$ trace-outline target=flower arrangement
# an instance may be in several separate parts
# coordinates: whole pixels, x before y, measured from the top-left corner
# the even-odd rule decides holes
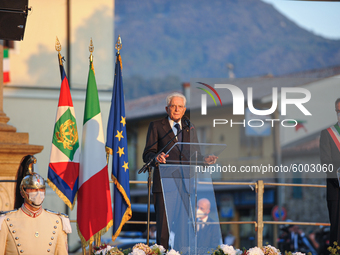
[[[166,252],[165,248],[163,246],[155,244],[154,245],[150,247],[145,244],[141,243],[138,244],[137,244],[132,248],[132,252],[128,254],[131,255],[180,255],[180,253],[172,249],[170,251]]]
[[[172,249],[170,251],[166,251],[164,247],[160,245],[155,244],[150,247],[147,245],[142,243],[138,243],[131,249],[133,250],[129,249],[121,251],[116,247],[113,247],[109,245],[105,244],[103,244],[97,247],[94,247],[93,250],[92,255],[181,255],[180,253]]]
[[[254,247],[247,250],[245,249],[244,248],[242,252],[240,249],[236,249],[232,246],[221,244],[215,251],[214,249],[213,255],[281,255],[281,254],[280,250],[274,247],[275,246],[268,245],[261,248],[257,247]],[[293,253],[291,252],[285,252],[285,255],[305,255],[304,253],[298,252]],[[331,253],[331,255],[340,255],[340,248],[338,245],[337,247],[339,252],[337,253]]]
[[[166,252],[165,248],[161,245],[154,244],[154,245],[150,247],[152,251],[153,249],[154,253],[155,251],[157,255],[161,255],[166,253]]]
[[[289,252],[285,251],[285,255],[306,255],[305,253],[297,252],[293,252],[293,254],[290,250]],[[306,253],[309,255],[311,255],[310,251],[309,253]]]
[[[173,249],[172,249],[165,254],[167,255],[181,255],[181,254]]]
[[[305,253],[298,252],[294,252],[293,255],[305,255]],[[309,252],[308,254],[310,254]]]
[[[172,249],[170,251],[166,251],[164,247],[160,245],[155,244],[151,246],[142,243],[138,243],[131,249],[121,251],[117,247],[113,247],[107,244],[103,244],[98,247],[94,247],[93,250],[92,255],[181,255],[179,252]],[[217,249],[212,252],[212,255],[282,255],[279,249],[275,248],[274,246],[268,245],[261,248],[257,247],[254,247],[247,250],[245,249],[241,250],[225,244],[217,246]],[[340,248],[336,242],[334,242],[334,246],[327,248],[331,255],[340,255]],[[285,252],[284,255],[306,255],[305,253],[297,252]]]
[[[281,255],[281,254],[280,250],[274,247],[275,246],[268,245],[266,247],[265,245],[262,249],[262,250],[264,254],[265,255]]]
[[[247,252],[246,254],[249,255],[264,255],[264,253],[262,249],[258,247],[252,247],[254,248],[250,248]]]
[[[109,245],[105,244],[103,244],[99,246],[93,248],[93,255],[123,255],[123,252],[119,251],[117,247],[113,247]]]
[[[340,247],[337,242],[333,242],[333,247],[329,246],[327,250],[329,251],[331,255],[339,255],[340,253]]]
[[[225,244],[223,244],[219,246],[218,247],[213,253],[213,255],[246,255],[242,251],[238,249],[234,249],[234,248],[235,247],[231,246]]]
[[[132,252],[128,254],[133,255],[156,255],[156,253],[154,253],[152,249],[147,245],[142,243],[137,243],[139,244],[134,245],[132,249]]]

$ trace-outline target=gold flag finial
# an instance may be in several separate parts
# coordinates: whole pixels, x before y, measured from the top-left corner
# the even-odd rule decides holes
[[[58,37],[56,37],[56,41],[55,46],[56,52],[57,50],[59,54],[61,50],[61,45],[58,39]]]
[[[90,53],[90,60],[92,63],[93,59],[93,55],[92,54],[94,50],[93,41],[92,43],[92,39],[91,37],[89,49]]]
[[[60,53],[61,49],[62,48],[60,43],[58,39],[58,37],[56,37],[56,41],[55,46],[56,51],[58,51],[58,56],[60,65],[63,65],[63,58]]]
[[[93,56],[92,54],[94,50],[93,41],[92,43],[92,39],[91,37],[89,49],[90,53],[90,58],[89,56],[90,62],[90,64],[92,71],[93,69],[94,75],[95,73],[93,65]]]
[[[115,49],[116,49],[118,54],[119,54],[119,50],[120,51],[122,47],[122,43],[120,35],[119,34],[117,41],[117,43],[115,45]]]

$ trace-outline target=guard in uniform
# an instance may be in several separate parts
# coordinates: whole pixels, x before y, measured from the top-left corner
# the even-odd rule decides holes
[[[22,160],[21,165],[27,165],[24,175],[20,184],[20,192],[24,202],[20,208],[0,214],[0,255],[39,254],[53,254],[64,255],[68,254],[67,233],[71,233],[71,227],[69,219],[67,215],[50,211],[42,208],[42,203],[45,197],[45,181],[40,175],[32,171],[32,166],[36,161],[35,157],[28,155]],[[19,175],[20,169],[19,169],[17,179],[21,179]]]

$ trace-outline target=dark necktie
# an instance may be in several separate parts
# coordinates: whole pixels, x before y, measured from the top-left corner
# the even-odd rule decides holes
[[[197,233],[200,229],[201,231],[204,227],[206,225],[202,223],[204,222],[199,218],[198,217],[197,222],[200,224],[197,224]]]
[[[177,130],[177,138],[178,142],[182,142],[182,133],[180,132],[181,130],[180,126],[177,122],[175,125],[175,127]]]

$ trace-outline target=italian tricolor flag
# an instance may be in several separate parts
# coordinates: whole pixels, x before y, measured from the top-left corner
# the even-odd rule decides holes
[[[113,224],[111,198],[105,147],[103,128],[97,88],[92,62],[90,62],[90,67],[87,86],[84,115],[83,129],[80,161],[79,180],[77,215],[77,223],[78,233],[84,246],[85,246],[97,239],[100,235],[105,233]]]
[[[9,73],[10,69],[9,56],[9,49],[5,48],[7,49],[3,49],[3,82],[6,83],[10,82],[10,77]]]

